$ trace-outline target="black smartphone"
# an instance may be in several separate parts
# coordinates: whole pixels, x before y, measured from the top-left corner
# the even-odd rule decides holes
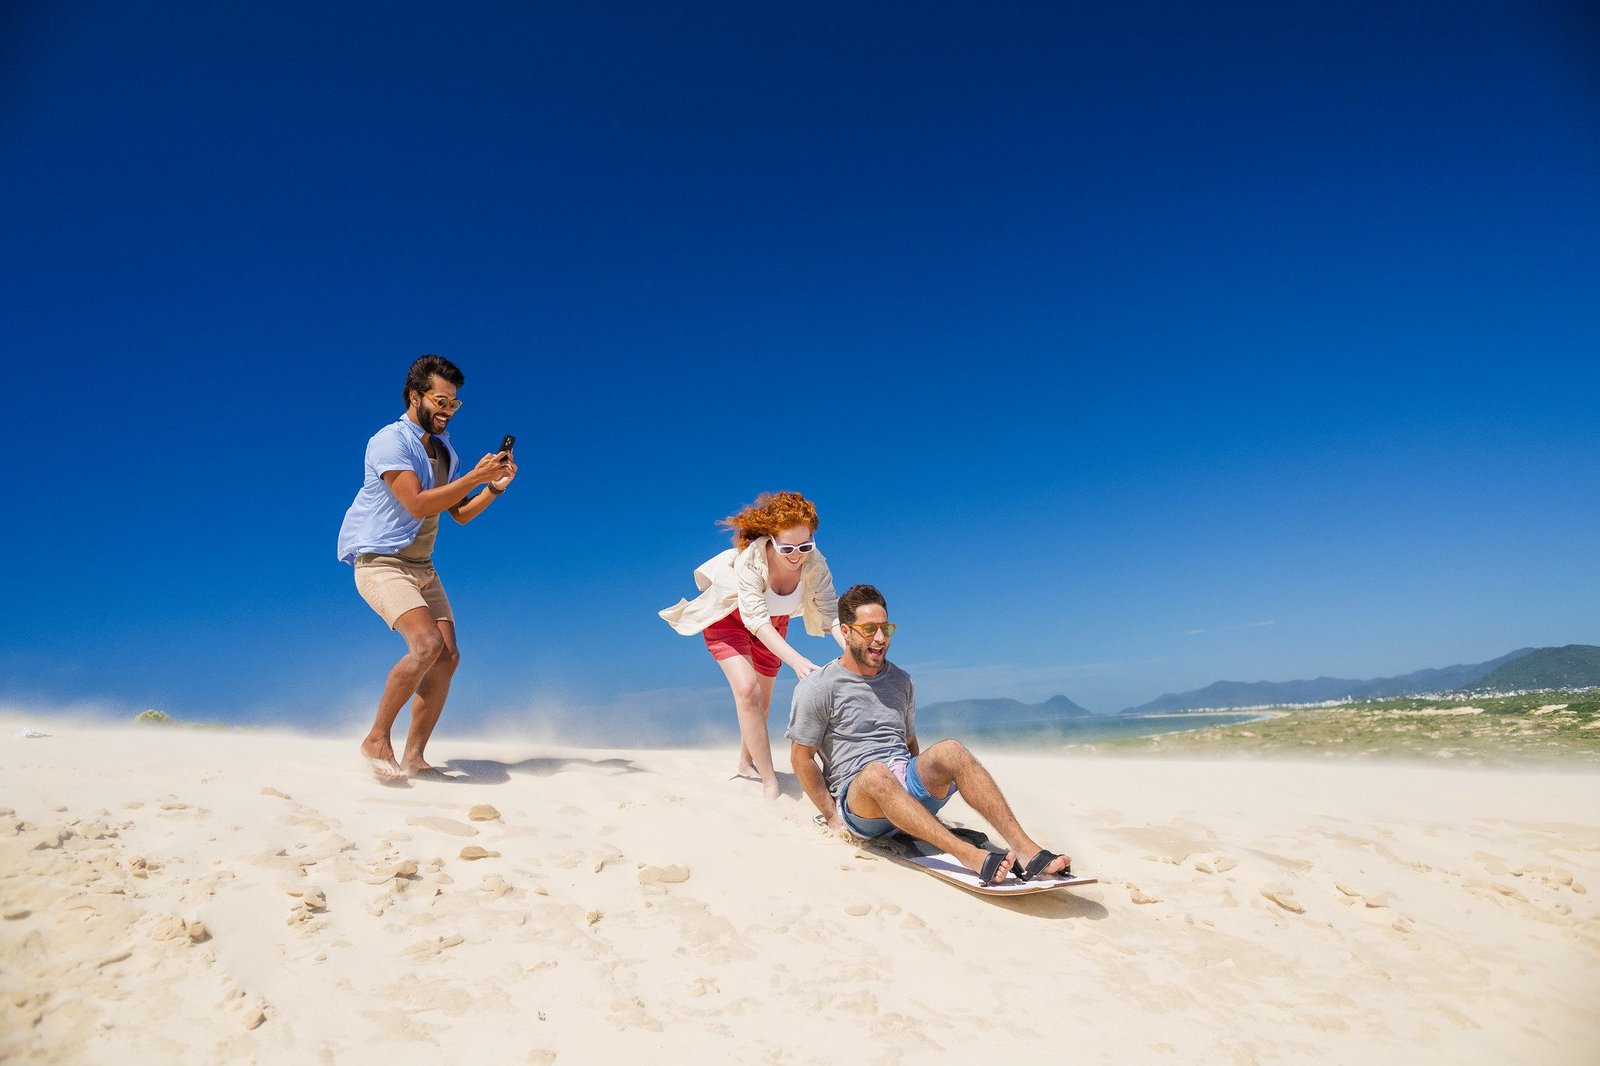
[[[500,450],[503,453],[510,453],[514,447],[516,439],[514,435],[507,434],[504,438]]]

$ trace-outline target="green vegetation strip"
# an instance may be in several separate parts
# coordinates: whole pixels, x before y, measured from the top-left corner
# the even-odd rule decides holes
[[[1119,754],[1144,753],[1187,756],[1264,757],[1396,758],[1449,762],[1467,765],[1600,765],[1600,691],[1591,689],[1577,692],[1547,691],[1507,696],[1464,698],[1403,698],[1312,708],[1284,708],[1269,720],[1085,746],[1090,750]]]

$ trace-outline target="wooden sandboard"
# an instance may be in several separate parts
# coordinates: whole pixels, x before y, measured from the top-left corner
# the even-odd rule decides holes
[[[897,832],[885,837],[863,842],[864,849],[898,864],[914,868],[974,893],[989,896],[1014,896],[1027,895],[1098,883],[1098,878],[1077,876],[1059,877],[1039,877],[1025,883],[1012,877],[991,886],[981,886],[978,875],[946,853],[936,850],[932,845]],[[980,832],[957,827],[948,827],[957,835],[979,847],[987,846],[987,837]]]

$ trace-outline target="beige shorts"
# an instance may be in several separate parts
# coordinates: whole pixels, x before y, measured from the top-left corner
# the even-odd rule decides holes
[[[402,614],[419,607],[427,607],[433,619],[454,622],[452,610],[439,576],[432,565],[409,562],[394,556],[365,554],[357,557],[354,566],[356,587],[368,604],[393,629]]]

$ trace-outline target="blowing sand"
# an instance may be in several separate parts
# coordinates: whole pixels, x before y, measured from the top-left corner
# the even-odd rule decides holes
[[[556,749],[532,743],[437,739],[432,754],[463,780],[382,787],[364,769],[353,740],[163,727],[89,728],[29,720],[51,736],[25,739],[18,720],[0,732],[0,1062],[211,1063],[612,1062],[888,1063],[934,1061],[1499,1063],[1592,1063],[1600,1043],[1600,774],[1449,770],[1406,764],[1223,762],[980,753],[1032,833],[1103,884],[999,903],[859,852],[816,826],[798,788],[768,805],[754,783],[727,780],[733,752]],[[958,799],[946,816],[984,827]]]

